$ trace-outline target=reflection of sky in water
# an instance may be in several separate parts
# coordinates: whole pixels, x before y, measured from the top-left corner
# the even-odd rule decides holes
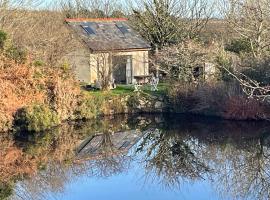
[[[77,181],[71,184],[66,187],[64,196],[60,195],[55,198],[60,199],[68,199],[72,200],[79,199],[97,199],[101,200],[106,199],[117,200],[121,199],[136,200],[140,199],[145,200],[151,199],[155,200],[174,199],[200,199],[202,200],[217,199],[217,195],[212,192],[210,187],[207,182],[203,183],[201,182],[197,184],[192,185],[185,185],[181,190],[185,192],[174,192],[162,189],[161,187],[155,184],[150,184],[146,186],[142,187],[144,183],[138,179],[134,173],[132,169],[129,173],[111,177],[105,180],[103,179],[86,179],[82,177]],[[136,175],[141,176],[144,174],[140,173]]]
[[[112,159],[97,160],[83,161],[83,167],[77,164],[65,168],[62,163],[58,165],[54,163],[32,180],[22,186],[22,192],[30,186],[29,191],[38,196],[39,199],[58,200],[82,200],[86,199],[101,200],[119,200],[123,199],[132,200],[191,200],[218,200],[247,199],[256,199],[261,196],[265,200],[270,189],[269,161],[270,149],[269,124],[239,123],[219,121],[203,121],[183,118],[169,121],[162,125],[158,123],[153,123],[143,129],[148,131],[137,144],[130,149],[127,155],[117,155]]]
[[[133,159],[128,170],[120,174],[104,178],[100,177],[89,177],[85,175],[77,177],[75,181],[66,185],[63,193],[52,193],[47,195],[51,197],[47,199],[72,200],[96,199],[99,200],[118,200],[122,199],[131,200],[179,200],[177,199],[186,200],[215,200],[220,198],[211,185],[211,180],[193,181],[185,181],[180,187],[182,188],[166,188],[157,180],[149,173],[146,178],[142,154],[136,154],[135,159],[134,158],[136,146],[134,146],[130,151],[128,156],[131,156]]]

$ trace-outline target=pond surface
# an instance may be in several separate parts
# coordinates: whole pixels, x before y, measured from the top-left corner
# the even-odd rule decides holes
[[[176,200],[181,199],[186,200],[193,199],[197,200],[266,199],[270,199],[270,124],[266,122],[236,122],[202,118],[191,116],[172,116],[153,115],[149,116],[118,116],[78,123],[66,124],[51,131],[34,135],[19,133],[13,138],[2,136],[2,158],[0,167],[1,183],[0,192],[1,198],[9,196],[13,199],[84,200],[119,200],[123,199],[134,200]]]

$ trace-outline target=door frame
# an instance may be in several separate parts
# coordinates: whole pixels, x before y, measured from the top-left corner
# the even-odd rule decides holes
[[[117,57],[122,57],[124,61],[125,67],[125,84],[132,84],[133,78],[133,59],[132,55],[128,54],[130,55],[123,55],[119,54],[121,55],[113,55],[113,59],[115,56],[117,60]],[[116,79],[115,76],[114,79]],[[113,70],[115,70],[114,68]]]

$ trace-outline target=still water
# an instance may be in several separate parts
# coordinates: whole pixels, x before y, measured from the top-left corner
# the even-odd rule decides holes
[[[193,116],[173,116],[151,115],[149,116],[118,116],[90,121],[67,124],[45,133],[36,134],[18,133],[13,137],[2,137],[2,159],[0,168],[1,178],[1,187],[0,191],[2,198],[8,197],[12,199],[84,200],[188,200],[192,199],[197,200],[270,199],[270,122],[236,122],[201,118]]]

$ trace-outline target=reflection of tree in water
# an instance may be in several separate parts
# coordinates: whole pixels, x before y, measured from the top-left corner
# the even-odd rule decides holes
[[[76,172],[79,169],[84,171],[88,177],[95,177],[104,178],[119,174],[125,172],[129,167],[130,161],[130,157],[123,155],[115,155],[117,156],[106,157],[108,158],[104,157],[102,159],[94,160],[92,160],[85,162],[79,166],[77,166]]]
[[[111,136],[111,132],[116,132],[130,130],[133,126],[138,124],[127,123],[128,119],[126,115],[121,116],[117,116],[112,119],[111,117],[97,120],[93,120],[82,123],[73,122],[72,124],[66,124],[53,130],[47,131],[48,132],[32,135],[18,133],[15,141],[12,139],[5,140],[9,146],[14,146],[21,155],[20,160],[26,161],[28,157],[32,158],[33,163],[26,166],[41,170],[34,176],[26,171],[26,175],[29,175],[30,178],[20,182],[19,186],[16,187],[15,195],[14,199],[47,199],[48,192],[62,192],[65,185],[72,181],[75,181],[77,177],[85,175],[99,177],[107,177],[125,171],[128,167],[131,158],[124,154],[116,153],[112,145]],[[81,143],[83,138],[87,137],[92,134],[101,132],[104,133],[100,148],[102,151],[102,158],[89,160],[85,160],[81,162],[76,162],[75,148]],[[8,169],[13,176],[21,175],[23,165],[15,160],[18,165],[13,171],[3,165],[3,175]],[[7,196],[11,194],[6,192],[12,191],[14,185],[8,185],[0,185],[0,198],[2,193]],[[138,127],[146,126],[142,122]],[[9,148],[6,153],[12,153]],[[16,141],[16,145],[12,144]]]
[[[146,159],[145,166],[147,173],[154,178],[159,180],[166,186],[172,187],[176,186],[180,186],[183,181],[201,179],[210,172],[210,169],[197,154],[194,148],[194,143],[181,135],[173,134],[169,134],[163,131],[157,129],[148,133],[147,133],[138,147],[137,152],[145,152],[145,157],[142,159]]]
[[[128,169],[128,168],[130,161],[130,157],[126,155],[127,154],[118,149],[112,141],[112,136],[113,132],[109,130],[108,130],[101,135],[101,141],[97,148],[100,153],[99,157],[94,158],[90,158],[88,162],[86,162],[82,163],[82,166],[89,172],[87,172],[89,176],[102,177],[107,177],[121,173]]]
[[[222,151],[218,145],[216,148],[216,153],[219,153],[220,157],[215,164],[215,168],[217,172],[216,182],[219,190],[223,193],[230,192],[232,196],[236,199],[270,199],[270,154],[269,147],[263,146],[263,142],[264,138],[254,138],[254,141],[248,141],[248,145],[243,149],[236,145],[227,145]]]
[[[60,163],[55,163],[55,162],[48,164],[46,169],[40,172],[35,176],[28,180],[20,182],[20,187],[16,187],[16,193],[17,199],[34,200],[41,200],[51,198],[48,196],[51,192],[54,193],[62,193],[68,183],[74,182],[80,177],[86,176],[91,177],[98,177],[103,178],[118,174],[124,171],[128,168],[129,162],[129,157],[122,155],[117,156],[109,157],[104,157],[100,159],[96,160],[86,160],[82,162],[70,164]]]
[[[39,138],[23,147],[24,153],[20,159],[33,156],[34,161],[40,160],[45,161],[44,169],[31,179],[20,182],[20,187],[16,187],[17,199],[47,199],[48,192],[62,192],[66,184],[74,181],[79,177],[84,176],[106,178],[127,171],[135,155],[144,164],[145,170],[150,180],[154,179],[171,188],[180,186],[187,181],[198,181],[209,178],[213,184],[220,192],[231,199],[269,199],[270,187],[270,140],[267,134],[270,129],[268,125],[257,123],[240,123],[217,121],[209,122],[184,118],[172,120],[168,119],[162,120],[162,123],[154,123],[152,119],[146,118],[126,120],[108,120],[104,122],[93,123],[77,126],[67,126],[54,133],[52,137]],[[121,152],[113,145],[112,132],[123,131],[128,128],[127,121],[131,121],[133,127],[139,128],[143,127],[145,134],[136,147],[136,154],[128,154]],[[73,149],[91,132],[100,132],[104,133],[98,148],[102,155],[91,159],[76,160]],[[110,121],[117,121],[115,125],[111,125]],[[5,191],[9,192],[9,187],[4,187]],[[139,126],[140,123],[148,125]],[[16,148],[22,153],[20,149]]]
[[[59,193],[63,192],[66,184],[75,181],[79,177],[84,176],[95,177],[99,177],[103,178],[118,174],[128,169],[130,158],[124,154],[122,154],[115,149],[111,139],[112,133],[108,130],[106,133],[102,134],[102,139],[100,144],[99,149],[102,153],[102,157],[77,161],[73,159],[74,160],[60,160],[54,159],[47,163],[46,168],[41,171],[35,176],[28,180],[20,182],[19,187],[16,187],[16,198],[21,199],[31,199],[36,200],[49,199],[48,195],[50,192]],[[72,146],[73,150],[75,148]]]
[[[36,173],[36,163],[34,159],[33,160],[31,156],[23,154],[22,150],[15,145],[14,142],[10,136],[11,135],[5,135],[3,132],[0,136],[0,199],[7,199],[11,194],[12,196],[14,186],[16,181],[16,179],[25,177],[25,175],[32,174]]]
[[[210,177],[213,181],[213,186],[217,188],[222,196],[228,196],[232,199],[270,199],[270,161],[269,124],[259,123],[247,123],[229,122],[219,121],[221,122],[209,123],[184,123],[173,128],[177,134],[182,134],[186,135],[185,131],[189,133],[189,138],[196,138],[199,144],[205,148],[196,149],[196,154],[203,159],[203,161],[214,170]]]
[[[168,122],[169,126],[163,128],[150,131],[145,136],[138,147],[137,153],[143,153],[145,166],[148,176],[152,176],[166,186],[179,188],[179,186],[187,180],[200,180],[206,178],[212,180],[213,186],[219,190],[221,195],[235,199],[270,199],[270,140],[266,133],[270,133],[268,125],[257,123],[239,123],[219,121],[210,122],[190,121],[183,120],[181,123],[177,122]]]

